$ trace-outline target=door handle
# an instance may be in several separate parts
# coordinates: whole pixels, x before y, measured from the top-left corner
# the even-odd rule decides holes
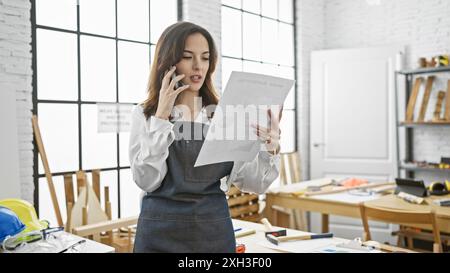
[[[326,144],[324,143],[313,143],[313,147],[318,148],[319,146],[323,146]]]

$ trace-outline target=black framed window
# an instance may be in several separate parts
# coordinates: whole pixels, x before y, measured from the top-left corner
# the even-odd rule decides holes
[[[291,0],[222,0],[222,86],[224,87],[232,71],[238,71],[251,72],[277,76],[296,80],[295,23],[295,1]],[[280,126],[282,132],[281,141],[281,152],[292,152],[297,150],[296,140],[297,136],[296,118],[297,114],[296,86],[290,92],[284,104],[282,120]]]
[[[148,76],[153,54],[157,40],[164,29],[181,18],[180,0],[31,0],[32,7],[33,57],[33,112],[38,115],[40,127],[59,202],[62,208],[65,201],[63,175],[80,170],[88,171],[95,169],[101,169],[101,187],[109,186],[113,218],[135,215],[139,213],[139,189],[132,180],[128,157],[128,145],[129,133],[97,133],[97,103],[130,103],[135,104],[145,99]],[[35,203],[41,219],[48,219],[52,224],[56,222],[43,168],[35,146],[34,164],[35,194]],[[65,209],[61,209],[64,218],[65,220]]]

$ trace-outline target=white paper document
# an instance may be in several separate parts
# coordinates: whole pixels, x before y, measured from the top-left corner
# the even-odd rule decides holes
[[[216,163],[230,161],[249,161],[253,160],[261,148],[261,144],[250,125],[255,124],[265,127],[270,127],[268,116],[268,108],[277,115],[294,84],[294,80],[287,79],[259,74],[233,71],[212,118],[208,132],[194,167]]]

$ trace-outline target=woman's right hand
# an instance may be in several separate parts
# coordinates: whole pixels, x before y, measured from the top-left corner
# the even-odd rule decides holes
[[[176,76],[173,80],[171,80],[173,73],[175,73],[176,68],[174,65],[170,70],[166,72],[163,78],[159,95],[158,107],[154,117],[158,118],[168,120],[172,111],[176,99],[179,93],[189,88],[189,85],[184,85],[179,88],[175,90],[174,87],[176,83],[185,77],[184,74]]]

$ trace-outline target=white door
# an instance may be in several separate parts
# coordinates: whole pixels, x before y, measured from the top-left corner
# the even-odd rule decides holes
[[[326,177],[356,177],[365,178],[371,181],[392,181],[396,176],[397,171],[396,160],[395,97],[395,71],[398,61],[397,55],[404,50],[400,47],[335,50],[317,51],[312,53],[311,72],[311,129],[310,133],[311,169],[311,179]],[[337,236],[351,239],[362,235],[362,225],[360,219],[352,219],[344,217],[330,216],[330,231],[334,232]],[[380,223],[374,223],[371,232],[374,240],[385,241],[393,241],[390,235],[391,231],[391,225]],[[321,232],[320,215],[312,213],[311,218],[311,227],[313,232]]]

